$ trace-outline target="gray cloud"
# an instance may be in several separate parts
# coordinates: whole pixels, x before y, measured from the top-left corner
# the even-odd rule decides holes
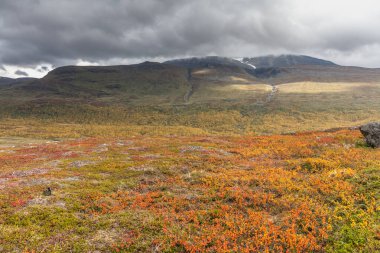
[[[16,70],[14,73],[14,74],[19,76],[23,76],[27,77],[29,75],[25,72],[20,70]]]
[[[6,71],[5,67],[2,65],[0,65],[0,70]]]
[[[49,69],[49,67],[45,66],[38,66],[36,69],[37,71],[43,73],[48,71]]]
[[[80,59],[91,62],[110,63],[125,62],[125,59],[168,58],[197,55],[253,56],[266,54],[289,53],[302,53],[331,59],[343,64],[373,66],[380,66],[380,60],[371,55],[380,55],[380,32],[377,27],[380,22],[380,4],[374,0],[351,1],[347,0],[322,0],[313,2],[301,0],[195,0],[191,1],[181,0],[49,0],[2,0],[0,7],[0,63],[23,66],[35,66],[45,62],[54,65],[74,64]]]

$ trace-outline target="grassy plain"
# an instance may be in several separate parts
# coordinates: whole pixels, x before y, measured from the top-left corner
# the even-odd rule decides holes
[[[147,128],[149,133],[152,127],[166,131],[161,127],[183,127],[192,128],[212,134],[274,134],[314,130],[321,130],[339,127],[350,127],[357,126],[370,121],[377,121],[380,117],[380,83],[333,83],[300,82],[277,85],[276,93],[267,101],[272,91],[271,85],[238,83],[220,84],[207,83],[196,88],[187,103],[178,101],[171,104],[160,104],[165,98],[160,95],[150,95],[149,99],[144,96],[136,102],[120,103],[115,100],[111,103],[105,103],[107,97],[94,98],[87,100],[83,99],[48,97],[26,101],[19,101],[11,96],[5,97],[0,101],[0,121],[5,122],[16,120],[28,122],[41,122],[38,124],[71,124],[75,129],[75,124],[85,124],[85,129],[94,128],[90,125],[118,125],[123,130],[127,125],[134,129],[139,128]]]

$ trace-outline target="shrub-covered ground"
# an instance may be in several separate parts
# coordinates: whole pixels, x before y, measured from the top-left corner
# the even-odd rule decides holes
[[[359,132],[355,130],[342,130],[335,132],[311,132],[292,135],[252,136],[177,135],[173,132],[151,136],[130,132],[117,136],[104,134],[100,137],[52,139],[44,132],[43,139],[38,139],[38,130],[23,137],[0,138],[0,252],[376,252],[380,250],[379,204],[380,190],[380,151],[366,147]],[[46,187],[52,187],[52,196],[45,196]]]

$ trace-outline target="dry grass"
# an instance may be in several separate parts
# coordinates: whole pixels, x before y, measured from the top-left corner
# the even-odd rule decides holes
[[[333,83],[311,82],[301,82],[297,83],[290,83],[278,85],[279,91],[282,93],[298,93],[307,94],[314,93],[312,94],[319,93],[344,93],[342,94],[349,93],[354,93],[361,89],[363,89],[362,93],[369,90],[377,90],[377,93],[380,94],[380,83],[341,83],[337,82]]]
[[[271,89],[271,85],[261,84],[241,84],[237,83],[219,84],[204,84],[200,84],[192,95],[190,99],[190,103],[210,103],[208,102],[219,103],[217,102],[223,103],[228,102],[237,104],[241,104],[245,103],[249,104],[255,101],[262,101]]]

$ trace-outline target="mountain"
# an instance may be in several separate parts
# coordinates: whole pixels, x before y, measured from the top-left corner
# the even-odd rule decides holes
[[[244,63],[253,65],[257,68],[271,68],[275,67],[276,68],[296,66],[302,65],[317,66],[339,66],[332,62],[308,56],[302,55],[281,55],[277,56],[271,55],[269,56],[265,56],[249,58],[243,58],[242,61]]]
[[[199,104],[212,103],[220,106],[224,103],[243,105],[253,100],[262,100],[273,85],[280,85],[307,82],[318,84],[330,83],[332,85],[338,83],[380,83],[380,70],[355,67],[340,66],[331,62],[307,56],[281,55],[250,58],[243,58],[239,60],[225,57],[209,56],[209,57],[177,59],[161,63],[155,62],[146,62],[138,64],[114,66],[67,66],[56,68],[40,79],[23,78],[15,79],[4,78],[0,79],[0,96],[4,104],[13,103],[16,96],[23,103],[27,101],[59,100],[101,104],[107,105],[114,104],[133,106],[142,105],[168,105]]]

